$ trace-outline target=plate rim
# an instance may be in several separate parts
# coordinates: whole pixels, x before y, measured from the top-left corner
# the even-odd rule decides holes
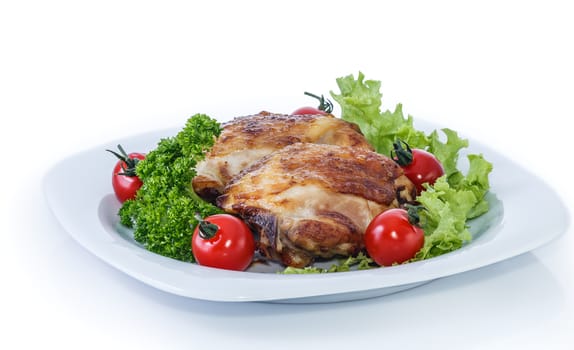
[[[54,164],[44,175],[43,186],[44,194],[51,211],[71,237],[97,257],[128,275],[149,285],[169,293],[201,300],[234,302],[247,301],[263,301],[296,302],[306,297],[312,302],[321,302],[321,297],[342,300],[356,300],[355,294],[365,291],[379,290],[381,295],[386,294],[384,289],[414,283],[428,281],[468,271],[502,261],[547,244],[567,231],[570,224],[570,217],[563,200],[554,189],[543,180],[506,157],[468,136],[470,146],[468,152],[485,154],[486,159],[493,158],[504,161],[495,163],[491,178],[491,190],[495,195],[506,194],[506,189],[496,190],[494,181],[505,167],[520,171],[522,182],[526,177],[536,182],[538,191],[543,190],[544,194],[553,198],[553,213],[555,218],[560,218],[561,225],[554,228],[552,232],[524,242],[503,254],[499,253],[455,268],[452,263],[467,259],[475,253],[468,253],[469,249],[464,247],[456,251],[430,259],[393,267],[341,273],[282,275],[221,270],[182,262],[158,255],[138,247],[139,251],[135,251],[120,241],[111,239],[107,231],[101,224],[99,209],[91,215],[86,212],[70,217],[71,212],[78,213],[79,207],[61,205],[68,194],[57,184],[63,181],[66,173],[75,173],[68,168],[81,159],[90,159],[92,163],[105,162],[110,164],[110,170],[114,161],[103,150],[119,143],[123,145],[145,143],[152,147],[163,137],[172,135],[180,129],[173,127],[128,136],[102,144],[68,156]],[[88,228],[94,236],[87,236],[85,227],[76,220],[89,219],[92,224],[100,221],[100,226]],[[505,209],[502,226],[494,229],[508,231],[514,217],[508,217]],[[99,207],[105,196],[113,196],[110,189],[98,198],[89,198],[92,202],[91,211],[95,203]],[[111,170],[98,173],[89,179],[98,183],[111,174]],[[193,283],[208,280],[213,288],[204,288]],[[227,292],[229,282],[239,286],[239,292]],[[345,286],[339,286],[330,293],[328,289],[341,280],[345,280]],[[296,289],[312,284],[323,284],[323,288]],[[436,124],[418,119],[432,129],[441,129]],[[366,282],[385,278],[383,282],[371,283]],[[129,252],[123,259],[117,254]],[[265,293],[255,289],[253,287],[265,288]],[[506,209],[505,199],[500,198]],[[177,272],[173,267],[182,268]],[[220,288],[217,292],[213,292],[214,288]],[[148,270],[142,271],[141,265]],[[468,246],[472,248],[473,241]],[[280,288],[288,289],[282,292]]]

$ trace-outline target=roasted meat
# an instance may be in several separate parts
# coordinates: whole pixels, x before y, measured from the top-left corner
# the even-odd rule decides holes
[[[267,155],[242,171],[229,182],[215,203],[228,212],[239,215],[259,234],[259,248],[267,258],[278,260],[287,266],[304,267],[318,258],[331,258],[338,255],[346,256],[358,253],[364,246],[362,237],[366,228],[375,215],[389,208],[398,206],[415,198],[415,186],[406,178],[401,169],[393,160],[367,149],[307,143],[295,143]]]
[[[302,142],[348,146],[360,149],[372,149],[356,125],[342,120],[331,115],[286,115],[261,112],[260,114],[236,118],[223,125],[223,130],[216,143],[203,161],[197,164],[196,168],[197,174],[192,183],[195,192],[204,199],[213,202],[217,196],[221,194],[226,184],[237,174],[264,156],[291,144]]]

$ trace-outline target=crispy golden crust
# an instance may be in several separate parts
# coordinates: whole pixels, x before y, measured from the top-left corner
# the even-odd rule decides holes
[[[308,143],[332,144],[370,150],[373,150],[356,125],[328,115],[292,115],[274,114],[267,112],[262,112],[256,115],[238,117],[223,125],[223,130],[217,141],[204,160],[196,166],[197,174],[192,183],[194,190],[204,199],[212,201],[221,193],[225,185],[230,181],[232,177],[264,156],[291,144],[303,142]]]
[[[319,184],[329,191],[355,195],[381,204],[388,205],[396,199],[394,180],[402,174],[402,169],[393,161],[388,158],[374,152],[367,152],[359,149],[332,147],[315,147],[300,144],[289,148],[288,151],[282,152],[279,160],[281,173],[291,174],[291,181],[296,183]]]
[[[343,145],[368,149],[372,149],[356,125],[342,120],[330,115],[294,115],[276,114],[264,111],[256,115],[238,117],[223,125],[223,131],[210,152],[210,156],[223,156],[242,149],[270,148],[276,150],[291,144],[301,142]]]

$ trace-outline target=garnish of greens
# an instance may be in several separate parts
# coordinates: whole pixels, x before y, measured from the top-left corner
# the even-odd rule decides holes
[[[188,119],[183,129],[175,136],[161,139],[154,150],[147,154],[146,158],[137,164],[136,173],[143,183],[134,200],[129,200],[124,203],[119,212],[121,224],[134,229],[135,240],[151,251],[164,256],[187,262],[195,262],[190,248],[193,231],[198,222],[196,216],[198,214],[203,217],[222,212],[222,210],[198,197],[191,187],[191,180],[196,175],[195,168],[196,163],[204,158],[205,152],[211,148],[221,131],[221,126],[217,121],[203,114],[196,114]]]
[[[396,140],[401,140],[414,148],[423,149],[434,154],[442,164],[445,174],[419,195],[416,200],[426,209],[420,212],[420,223],[425,233],[425,244],[410,262],[435,257],[458,249],[472,238],[468,228],[468,221],[485,213],[489,208],[485,196],[489,189],[489,174],[492,170],[492,164],[479,154],[468,154],[468,171],[464,175],[457,167],[460,151],[468,146],[468,141],[459,137],[455,131],[447,128],[435,130],[428,134],[414,128],[412,116],[403,116],[402,104],[397,104],[393,111],[381,109],[380,81],[365,79],[360,71],[356,79],[351,75],[336,79],[340,93],[331,92],[332,98],[341,106],[341,119],[357,124],[367,139],[378,153],[390,156]],[[222,212],[222,210],[198,197],[191,188],[191,180],[196,175],[195,166],[213,145],[221,130],[220,123],[204,114],[196,114],[188,119],[184,127],[176,136],[160,140],[156,148],[136,165],[136,175],[144,182],[135,199],[126,201],[119,211],[121,224],[134,229],[134,239],[152,252],[186,262],[195,262],[190,248],[193,229],[198,223],[196,215],[204,217]],[[318,273],[348,271],[352,269],[365,269],[374,267],[373,261],[361,252],[358,256],[346,258],[328,268],[313,267],[297,268],[288,267],[281,273]],[[442,133],[447,140],[443,142],[440,138]]]
[[[344,272],[351,271],[352,267],[358,270],[364,270],[372,268],[374,263],[372,259],[362,252],[361,252],[356,256],[352,256],[342,259],[337,263],[331,264],[330,267],[324,268],[316,266],[309,266],[302,268],[291,267],[287,267],[280,273],[287,274],[312,274],[321,273]]]
[[[447,128],[439,130],[446,136],[446,142],[441,141],[439,131],[435,130],[428,135],[414,128],[412,116],[403,116],[402,104],[397,104],[394,111],[381,111],[380,81],[364,80],[364,75],[360,72],[356,79],[351,75],[336,79],[341,93],[330,92],[332,96],[339,104],[342,111],[341,118],[357,124],[378,153],[390,155],[393,148],[393,143],[399,138],[414,148],[424,149],[434,154],[443,165],[445,175],[438,179],[433,186],[429,186],[416,200],[427,209],[420,212],[421,222],[425,231],[425,245],[413,260],[421,260],[444,254],[459,248],[471,239],[466,221],[488,212],[488,202],[484,198],[490,187],[488,177],[493,165],[480,154],[468,154],[469,168],[464,175],[457,167],[460,150],[468,146],[468,140],[460,138],[456,132]]]

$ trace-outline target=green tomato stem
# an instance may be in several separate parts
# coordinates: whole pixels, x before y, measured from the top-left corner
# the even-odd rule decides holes
[[[136,171],[136,167],[140,159],[134,158],[130,158],[123,148],[119,143],[117,146],[120,152],[119,153],[112,150],[105,150],[111,153],[124,163],[121,164],[122,172],[118,173],[118,175],[123,175],[131,177],[137,176]]]
[[[333,104],[329,99],[325,99],[324,95],[319,96],[308,92],[304,92],[305,95],[312,97],[318,100],[319,100],[319,104],[318,109],[327,113],[332,113],[334,108]]]
[[[412,163],[413,159],[413,155],[412,150],[406,142],[399,139],[393,143],[393,149],[391,152],[391,158],[402,167],[407,166]],[[404,144],[405,148],[402,148]]]
[[[419,211],[422,210],[426,210],[425,206],[420,205],[406,204],[405,207],[407,211],[408,217],[409,222],[413,225],[420,227],[420,218]]]
[[[204,239],[208,240],[214,237],[218,231],[219,230],[219,226],[201,218],[200,214],[198,212],[195,216],[199,223],[198,224],[198,233],[201,238]]]

